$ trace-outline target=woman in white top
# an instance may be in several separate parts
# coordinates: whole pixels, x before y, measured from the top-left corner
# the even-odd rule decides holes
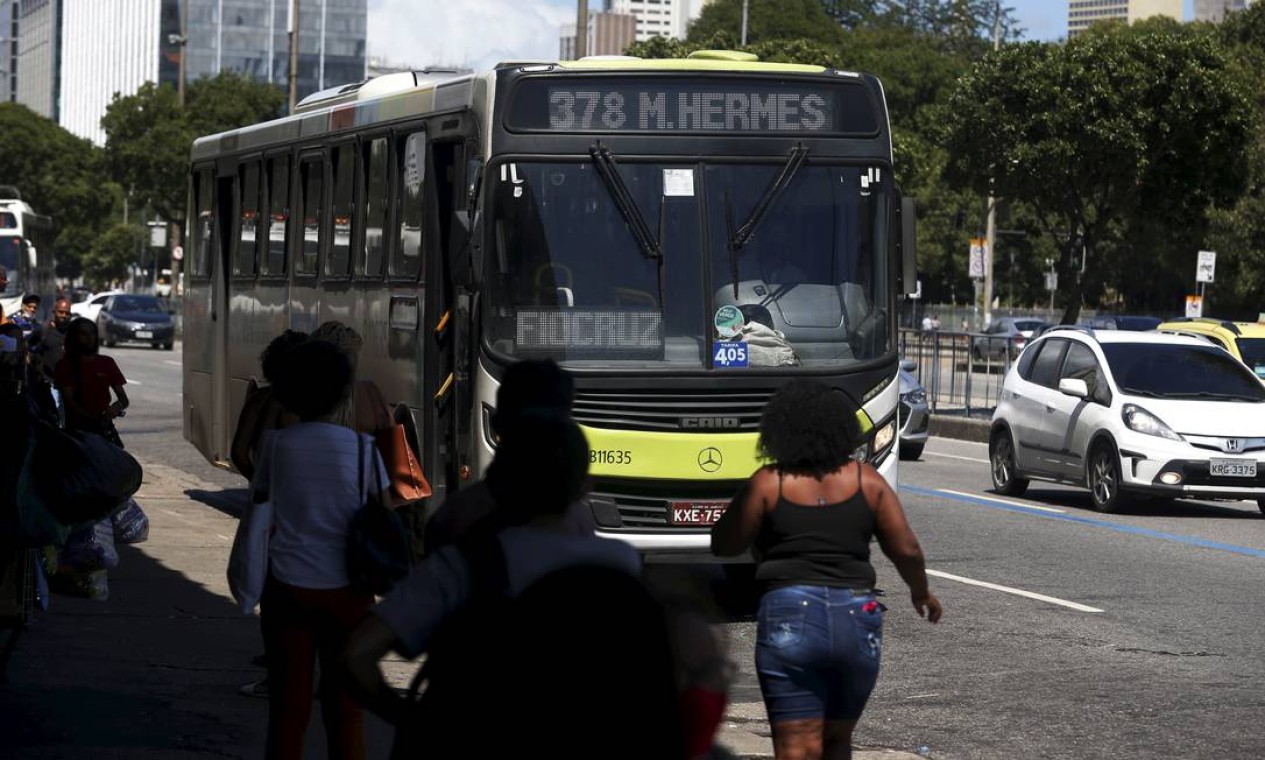
[[[384,498],[389,483],[385,469],[370,437],[328,421],[343,405],[351,387],[352,369],[349,360],[329,343],[314,341],[290,349],[273,387],[276,398],[302,422],[274,433],[264,445],[253,487],[255,500],[271,499],[275,527],[269,543],[269,573],[260,607],[268,657],[269,697],[268,758],[300,758],[312,707],[315,657],[322,662],[322,712],[330,758],[365,758],[362,710],[349,696],[335,666],[350,631],[362,621],[373,602],[372,594],[350,587],[346,566],[346,544],[352,516],[371,498]]]

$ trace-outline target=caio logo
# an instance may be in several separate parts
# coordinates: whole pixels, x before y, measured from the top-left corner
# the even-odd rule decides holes
[[[679,422],[680,428],[688,430],[709,430],[738,429],[740,425],[739,417],[721,416],[695,416],[693,417],[680,417]]]

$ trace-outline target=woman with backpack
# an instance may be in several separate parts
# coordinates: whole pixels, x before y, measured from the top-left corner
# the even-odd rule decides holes
[[[870,541],[874,537],[910,588],[912,605],[933,624],[940,620],[942,605],[928,589],[923,553],[893,489],[872,466],[853,460],[853,453],[863,442],[857,420],[857,407],[842,392],[815,381],[791,382],[768,403],[760,424],[759,448],[768,465],[754,473],[712,529],[712,552],[719,556],[738,556],[752,549],[757,559],[756,580],[765,588],[758,611],[756,667],[778,758],[846,760],[851,757],[851,735],[877,680],[881,655],[883,607],[875,597],[876,572],[870,561]]]
[[[347,564],[347,549],[353,518],[371,499],[386,500],[387,473],[370,437],[332,422],[351,391],[352,367],[347,357],[331,344],[311,340],[288,349],[274,379],[273,393],[282,406],[301,421],[273,433],[263,445],[252,488],[254,502],[271,502],[273,531],[267,545],[267,577],[259,607],[267,653],[269,712],[267,758],[287,760],[301,757],[312,706],[315,660],[319,658],[323,675],[321,708],[325,727],[328,757],[339,760],[364,758],[365,750],[362,709],[352,699],[335,666],[350,632],[363,620],[374,600],[371,593],[351,585]]]

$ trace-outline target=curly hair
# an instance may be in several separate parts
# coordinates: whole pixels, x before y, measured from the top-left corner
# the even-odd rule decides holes
[[[857,406],[843,393],[817,381],[797,380],[785,386],[771,399],[765,409],[760,423],[759,450],[761,456],[783,472],[820,478],[846,464],[863,441],[857,418]]]
[[[353,373],[350,359],[333,345],[324,341],[309,340],[287,350],[274,382],[274,393],[281,405],[304,421],[318,420],[331,414],[350,392]]]
[[[263,376],[269,383],[274,383],[282,365],[283,358],[289,350],[309,340],[308,334],[299,331],[287,329],[282,334],[270,341],[260,357],[261,368]]]
[[[353,328],[339,321],[326,321],[313,330],[310,336],[313,340],[323,341],[332,344],[345,354],[354,363],[363,345],[363,339]]]

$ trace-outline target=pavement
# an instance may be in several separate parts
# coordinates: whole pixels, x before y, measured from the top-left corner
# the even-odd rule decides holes
[[[110,599],[102,602],[54,596],[52,609],[24,634],[9,671],[10,685],[0,688],[0,756],[16,758],[132,758],[259,757],[265,736],[266,700],[239,696],[236,689],[262,673],[249,660],[260,651],[257,617],[241,615],[230,597],[224,572],[244,489],[223,487],[159,463],[144,461],[145,481],[137,497],[152,521],[148,542],[120,548],[120,567],[110,573]],[[741,757],[773,757],[761,704],[742,701],[733,705],[722,735],[723,744]],[[392,731],[374,719],[369,730],[370,757],[386,757]],[[398,687],[406,686],[415,666],[394,658],[383,665],[390,679]],[[307,756],[324,757],[318,715],[314,712]],[[856,752],[858,760],[903,760],[917,755],[879,750]]]

